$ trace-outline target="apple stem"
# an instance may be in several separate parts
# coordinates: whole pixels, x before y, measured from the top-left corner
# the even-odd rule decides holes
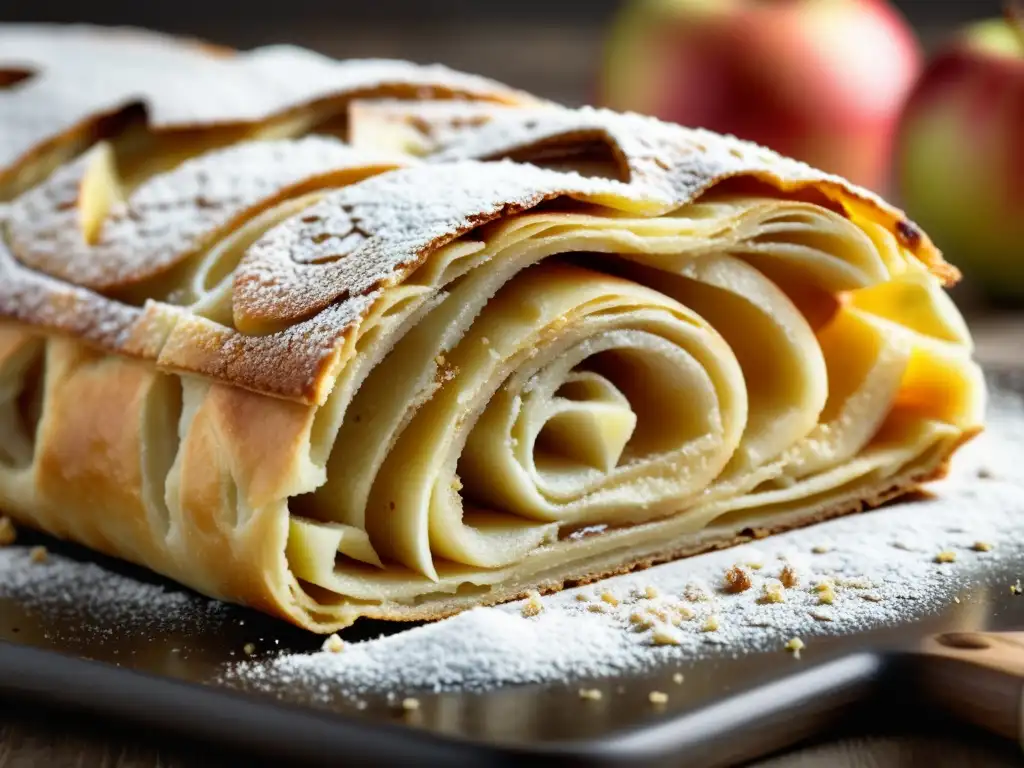
[[[1020,0],[1008,0],[1004,7],[1004,16],[1011,29],[1016,35],[1022,49],[1024,49],[1024,6],[1022,6]]]

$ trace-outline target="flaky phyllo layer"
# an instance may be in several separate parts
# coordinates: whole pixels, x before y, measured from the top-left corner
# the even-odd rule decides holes
[[[362,617],[427,618],[714,547],[874,505],[940,474],[953,450],[980,429],[985,391],[965,324],[942,288],[956,277],[924,235],[892,208],[840,180],[735,140],[630,116],[545,108],[403,121],[404,133],[357,125],[380,155],[324,137],[241,143],[144,172],[127,169],[102,145],[9,206],[0,265],[0,505],[24,522],[151,567],[209,594],[256,606],[317,630],[330,630]],[[404,154],[411,132],[419,131],[418,160]]]

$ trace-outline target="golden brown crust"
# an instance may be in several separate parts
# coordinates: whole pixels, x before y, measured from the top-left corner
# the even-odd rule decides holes
[[[157,358],[161,368],[206,376],[229,384],[306,403],[321,402],[329,390],[339,348],[368,313],[383,286],[401,283],[431,252],[473,228],[559,198],[606,205],[641,215],[655,215],[684,206],[716,185],[738,177],[754,178],[786,195],[812,191],[889,229],[940,278],[950,283],[957,275],[928,240],[898,212],[867,191],[755,146],[713,134],[681,128],[645,118],[591,110],[577,111],[548,109],[520,114],[519,123],[495,120],[450,141],[429,166],[407,168],[372,178],[337,191],[275,228],[249,248],[234,274],[234,328],[183,313]],[[579,138],[588,144],[600,135],[608,141],[628,183],[512,163],[464,161],[461,157],[498,158],[557,140],[567,147]],[[55,268],[53,258],[33,261],[74,282],[109,286],[102,271],[93,279],[92,248],[79,254],[61,249],[53,257],[68,260]],[[111,261],[110,274],[133,279],[132,237],[111,229],[103,243]],[[31,324],[45,324],[11,295],[24,288],[15,279],[0,287],[0,314]],[[18,224],[25,237],[14,242],[29,253],[34,229]],[[107,307],[92,311],[108,316],[125,310]],[[164,258],[160,263],[176,263],[181,255]],[[109,352],[128,352],[121,347],[107,345]]]

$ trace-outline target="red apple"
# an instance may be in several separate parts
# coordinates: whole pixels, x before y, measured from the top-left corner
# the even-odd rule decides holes
[[[1024,297],[1024,27],[1019,19],[983,21],[967,28],[931,62],[907,104],[899,135],[899,178],[903,202],[913,216],[973,281],[995,296]]]
[[[882,192],[888,181],[892,142],[900,109],[923,63],[916,39],[900,15],[883,0],[633,0],[627,3],[610,36],[599,100],[614,109],[652,114],[673,122],[739,135]]]

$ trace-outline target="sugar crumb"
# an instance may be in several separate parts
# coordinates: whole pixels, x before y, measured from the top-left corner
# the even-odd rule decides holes
[[[527,592],[526,601],[522,608],[522,615],[527,618],[537,616],[543,611],[544,607],[540,594],[537,590],[531,590]]]
[[[799,659],[801,656],[801,651],[806,647],[804,642],[798,637],[793,637],[785,644],[785,650],[793,654],[794,658]]]
[[[652,644],[660,646],[669,645],[680,645],[682,641],[682,637],[679,631],[671,626],[659,623],[654,626],[651,638]]]
[[[762,593],[758,602],[769,604],[781,603],[785,602],[785,589],[781,581],[777,579],[766,579],[762,586]]]
[[[336,632],[327,638],[322,645],[322,649],[324,652],[335,653],[339,653],[343,651],[345,646],[344,642]]]
[[[419,700],[414,697],[407,697],[402,700],[401,705],[402,709],[406,712],[411,712],[419,710],[421,705]]]
[[[825,581],[818,583],[815,587],[815,591],[818,595],[819,604],[828,605],[834,604],[836,596],[833,583],[830,581]]]

